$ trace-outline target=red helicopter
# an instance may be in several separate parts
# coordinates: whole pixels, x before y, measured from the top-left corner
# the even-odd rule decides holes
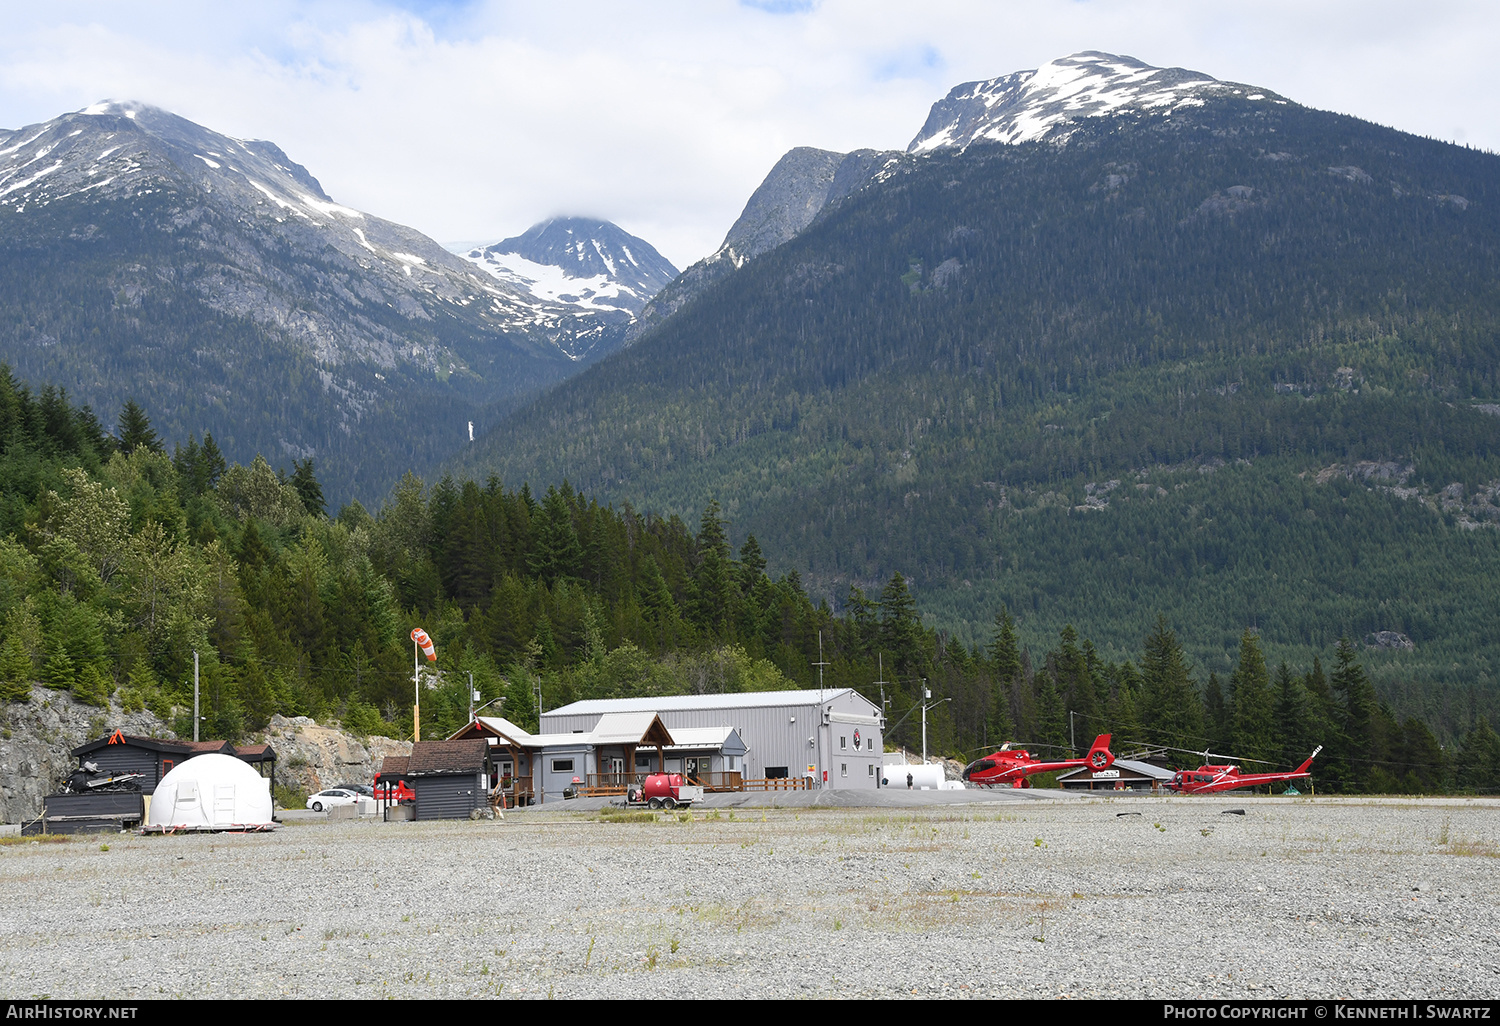
[[[1102,770],[1112,765],[1115,758],[1109,747],[1111,734],[1102,734],[1097,737],[1085,758],[1047,761],[1036,759],[1026,750],[1012,750],[1008,744],[970,764],[963,772],[963,779],[974,786],[1007,786],[1023,788],[1031,788],[1030,775],[1080,767]]]
[[[1296,770],[1284,772],[1242,774],[1238,765],[1206,764],[1193,771],[1178,771],[1167,786],[1173,791],[1188,794],[1207,794],[1309,778],[1311,775],[1309,769],[1313,761],[1323,749],[1320,745]]]

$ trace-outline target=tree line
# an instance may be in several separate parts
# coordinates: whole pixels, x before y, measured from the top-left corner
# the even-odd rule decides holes
[[[1195,673],[1166,618],[1159,618],[1134,660],[1108,661],[1071,626],[1038,658],[1018,642],[1015,618],[1002,608],[988,644],[967,645],[925,623],[904,575],[896,571],[876,593],[850,587],[834,604],[811,596],[796,570],[770,575],[771,559],[752,534],[731,541],[732,522],[710,501],[694,527],[680,519],[598,504],[563,482],[538,496],[530,487],[443,479],[429,486],[409,473],[374,513],[353,501],[330,515],[310,457],[279,471],[259,457],[248,466],[228,463],[210,434],[176,444],[169,455],[139,404],[127,402],[113,432],[55,388],[34,395],[0,367],[0,698],[19,702],[38,684],[66,690],[85,703],[152,709],[189,733],[193,652],[199,653],[208,737],[238,738],[262,729],[275,713],[337,719],[358,732],[411,735],[411,628],[422,625],[437,643],[438,667],[422,697],[426,733],[437,737],[467,722],[470,680],[484,702],[531,730],[539,710],[579,699],[813,687],[853,687],[887,710],[889,743],[917,744],[924,688],[940,702],[929,719],[929,747],[965,759],[1006,740],[1084,750],[1095,733],[1113,732],[1116,752],[1153,749],[1186,766],[1205,751],[1280,765],[1299,761],[1318,743],[1328,750],[1316,768],[1319,789],[1418,793],[1494,787],[1500,773],[1500,740],[1481,718],[1444,746],[1424,719],[1392,715],[1347,641],[1308,668],[1266,667],[1255,632],[1245,631],[1230,678]]]

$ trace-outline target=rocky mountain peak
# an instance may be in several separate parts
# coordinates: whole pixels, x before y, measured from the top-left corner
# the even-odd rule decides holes
[[[472,248],[463,256],[497,279],[526,290],[541,300],[571,304],[590,311],[624,311],[633,316],[679,272],[652,245],[603,219],[572,217],[548,219],[530,227],[526,232],[488,246]]]
[[[956,86],[932,108],[926,123],[907,148],[910,153],[921,153],[944,148],[964,148],[976,142],[987,141],[1013,144],[1044,139],[1064,141],[1078,123],[1085,118],[1145,114],[1167,117],[1180,110],[1204,106],[1210,99],[1236,97],[1249,101],[1282,104],[1289,102],[1270,91],[1236,83],[1220,81],[1202,73],[1179,68],[1157,68],[1131,57],[1086,50],[1048,63],[1036,69]]]

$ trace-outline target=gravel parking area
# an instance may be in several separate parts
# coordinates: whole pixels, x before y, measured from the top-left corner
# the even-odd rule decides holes
[[[656,816],[582,805],[510,813],[504,822],[391,823],[298,818],[271,835],[114,836],[0,845],[0,997],[313,997],[1030,997],[1483,999],[1500,997],[1500,801],[1455,799],[1105,798],[1002,796],[981,800],[939,793],[887,796],[910,807],[838,807],[755,802]]]

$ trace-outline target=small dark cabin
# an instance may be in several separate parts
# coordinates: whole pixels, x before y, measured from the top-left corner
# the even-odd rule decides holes
[[[415,794],[414,819],[469,819],[472,813],[489,805],[487,783],[491,769],[489,747],[483,738],[414,743],[405,776]]]

